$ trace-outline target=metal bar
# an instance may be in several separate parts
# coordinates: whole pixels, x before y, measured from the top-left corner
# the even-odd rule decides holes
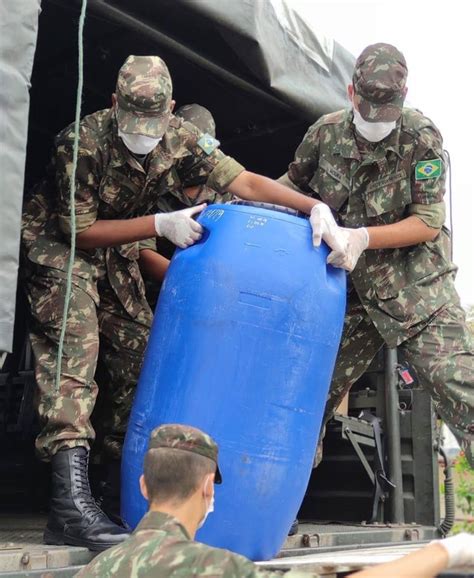
[[[384,352],[385,364],[385,396],[386,418],[386,426],[384,429],[388,442],[388,455],[390,478],[395,486],[390,492],[390,515],[392,523],[404,523],[403,485],[401,463],[401,455],[400,422],[398,404],[397,377],[397,349],[386,347]]]
[[[374,473],[367,460],[363,452],[360,447],[358,442],[353,435],[351,430],[347,427],[345,427],[344,431],[346,435],[351,443],[359,458],[363,466],[371,481],[373,485],[377,484]]]

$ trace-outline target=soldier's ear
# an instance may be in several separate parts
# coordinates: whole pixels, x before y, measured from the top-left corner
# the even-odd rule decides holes
[[[148,492],[145,481],[144,476],[145,475],[141,475],[139,481],[140,486],[140,490],[144,498],[148,501],[149,497],[148,496]]]
[[[347,88],[347,92],[349,97],[349,100],[352,102],[353,97],[354,93],[354,88],[352,84],[349,84]]]
[[[112,103],[112,107],[116,107],[115,106],[117,102],[117,97],[115,93],[112,93],[111,98]]]
[[[176,101],[174,100],[172,100],[170,104],[170,112],[172,113],[175,107]]]

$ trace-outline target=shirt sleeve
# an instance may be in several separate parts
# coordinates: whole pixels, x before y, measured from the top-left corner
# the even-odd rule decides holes
[[[152,250],[156,252],[157,251],[156,238],[152,237],[154,238],[151,238],[139,241],[139,251],[146,249],[148,249]]]
[[[427,205],[442,203],[445,192],[446,166],[443,150],[442,138],[439,132],[432,124],[421,129],[416,142],[412,168],[412,201],[414,204]]]
[[[81,126],[75,183],[75,202],[76,232],[80,233],[92,225],[97,220],[98,202],[98,193],[100,182],[100,158],[94,140],[87,129]],[[68,235],[71,231],[71,215],[70,192],[71,180],[73,169],[73,154],[74,134],[73,129],[66,129],[65,134],[59,135],[57,142],[55,163],[56,167],[56,173],[55,177],[58,194],[58,210],[59,224],[62,231]]]
[[[438,229],[442,227],[445,221],[446,213],[444,200],[442,202],[430,204],[413,203],[409,205],[408,209],[409,215],[414,215],[424,222],[427,226]]]
[[[304,191],[314,195],[314,191],[308,186],[318,167],[319,157],[320,124],[316,123],[310,127],[296,151],[294,161],[289,165],[288,172],[288,177],[295,186]]]
[[[219,142],[208,135],[203,134],[195,127],[189,123],[185,123],[182,130],[186,130],[187,147],[191,155],[186,157],[178,164],[177,170],[184,187],[207,180],[207,185],[219,193],[224,193],[230,184],[245,168],[233,158],[225,155],[219,148]]]

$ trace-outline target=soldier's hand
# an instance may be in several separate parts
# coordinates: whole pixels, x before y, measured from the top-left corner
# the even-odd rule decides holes
[[[204,202],[203,204],[181,210],[168,213],[161,213],[155,214],[155,229],[158,236],[165,237],[180,248],[184,248],[193,244],[201,238],[203,230],[202,226],[192,218],[201,212],[207,205]]]
[[[339,227],[339,233],[344,239],[343,243],[344,247],[344,251],[333,250],[328,256],[327,263],[344,269],[350,272],[354,269],[361,254],[368,247],[369,241],[369,235],[367,229],[364,227],[354,229]]]
[[[442,540],[438,540],[431,542],[431,544],[435,543],[441,545],[448,552],[448,568],[459,566],[474,566],[474,535],[466,533],[461,533]]]
[[[312,234],[313,246],[319,247],[322,239],[325,241],[332,250],[342,254],[344,253],[346,246],[346,241],[340,232],[340,228],[337,224],[329,207],[329,206],[323,203],[318,203],[312,208],[309,220],[312,228]]]

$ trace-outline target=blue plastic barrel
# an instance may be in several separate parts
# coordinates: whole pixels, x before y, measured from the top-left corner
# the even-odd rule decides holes
[[[215,511],[197,535],[197,539],[210,545],[229,549],[255,560],[269,559],[278,552],[302,502],[312,468],[313,458],[342,329],[345,306],[345,272],[326,265],[327,247],[313,248],[308,220],[295,214],[246,204],[210,205],[198,218],[206,231],[200,243],[175,253],[163,284],[130,419],[124,448],[122,470],[122,516],[134,528],[147,509],[138,484],[150,432],[163,422],[189,424],[208,432],[218,443],[223,484],[215,486]]]

